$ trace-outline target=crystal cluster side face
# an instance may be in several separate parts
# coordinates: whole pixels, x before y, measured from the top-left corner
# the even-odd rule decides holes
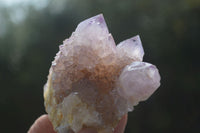
[[[148,63],[142,62],[144,53],[141,41],[139,35],[121,42],[116,47],[116,45],[112,36],[109,32],[102,14],[100,14],[84,21],[80,23],[76,29],[72,34],[70,38],[66,39],[59,48],[60,49],[55,58],[50,69],[47,83],[44,88],[45,107],[54,128],[58,133],[77,133],[84,128],[93,128],[99,133],[112,133],[120,119],[128,112],[133,110],[133,106],[137,105],[141,101],[147,100],[160,85],[160,77],[157,67]]]

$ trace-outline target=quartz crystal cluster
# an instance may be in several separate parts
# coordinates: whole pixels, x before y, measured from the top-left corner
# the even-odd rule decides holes
[[[70,38],[66,39],[59,48],[59,52],[57,53],[50,69],[47,82],[44,88],[44,97],[46,110],[53,125],[55,130],[59,133],[77,133],[84,128],[93,128],[99,133],[112,133],[120,119],[128,112],[132,111],[134,106],[150,97],[155,90],[160,86],[160,76],[158,70],[154,65],[144,62],[142,62],[144,53],[139,35],[121,42],[116,47],[116,45],[112,36],[109,32],[103,16],[101,13],[80,23],[72,34]]]

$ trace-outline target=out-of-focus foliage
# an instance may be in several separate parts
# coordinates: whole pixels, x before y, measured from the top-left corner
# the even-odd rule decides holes
[[[0,0],[0,82],[1,86],[0,101],[0,112],[1,116],[0,127],[0,132],[4,133],[11,132],[26,132],[36,118],[45,112],[43,104],[43,89],[51,62],[57,51],[59,46],[65,38],[69,37],[79,22],[85,19],[101,13],[103,13],[110,31],[114,36],[116,43],[133,36],[139,34],[142,40],[145,52],[145,61],[155,64],[159,69],[162,77],[161,86],[157,92],[147,101],[141,103],[136,107],[134,112],[129,114],[129,118],[126,133],[171,133],[175,132],[190,133],[198,133],[200,129],[200,89],[198,84],[200,83],[200,65],[199,60],[200,38],[200,0],[108,0],[61,0],[57,1],[53,0],[45,0],[44,3],[24,4],[22,3],[11,6],[6,6]]]

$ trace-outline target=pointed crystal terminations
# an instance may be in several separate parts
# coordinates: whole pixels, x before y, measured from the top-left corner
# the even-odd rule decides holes
[[[61,133],[77,133],[84,128],[91,128],[99,133],[112,133],[120,119],[128,112],[132,110],[131,108],[141,101],[145,100],[160,86],[160,76],[157,68],[153,65],[148,63],[142,62],[144,54],[144,52],[139,35],[121,42],[116,47],[116,45],[112,36],[109,32],[106,23],[102,14],[100,14],[81,22],[72,34],[70,38],[66,39],[59,48],[60,49],[55,58],[49,71],[49,74],[47,82],[44,88],[45,107],[51,121],[56,132]]]
[[[82,22],[78,25],[75,31],[76,32],[87,30],[87,31],[90,30],[95,30],[99,28],[101,30],[105,33],[109,33],[109,31],[108,31],[106,23],[102,14],[98,14],[100,15],[97,15]],[[99,34],[98,32],[94,32],[94,33]]]
[[[138,104],[138,102],[143,101],[149,98],[153,93],[160,85],[160,76],[157,68],[153,65],[148,63],[142,62],[134,62],[129,65],[126,66],[123,70],[119,78],[119,80],[120,86],[118,90],[120,95],[129,101],[133,106]]]
[[[117,45],[117,48],[121,56],[127,56],[125,57],[130,58],[134,60],[135,61],[141,61],[143,60],[144,52],[142,45],[142,43],[140,39],[139,35],[136,36],[131,38],[124,41],[123,41]]]

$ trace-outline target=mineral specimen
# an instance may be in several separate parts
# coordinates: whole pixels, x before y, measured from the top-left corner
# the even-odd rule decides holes
[[[113,37],[108,30],[102,14],[100,14],[84,21],[80,23],[69,39],[67,38],[59,48],[60,49],[55,58],[50,69],[47,83],[44,88],[44,97],[46,110],[53,125],[55,130],[59,133],[76,133],[85,128],[93,128],[99,133],[112,133],[118,122],[124,115],[133,110],[133,106],[137,105],[141,101],[145,100],[160,86],[160,77],[157,68],[153,65],[148,63],[142,62],[144,53],[139,35],[119,43],[116,47]]]

